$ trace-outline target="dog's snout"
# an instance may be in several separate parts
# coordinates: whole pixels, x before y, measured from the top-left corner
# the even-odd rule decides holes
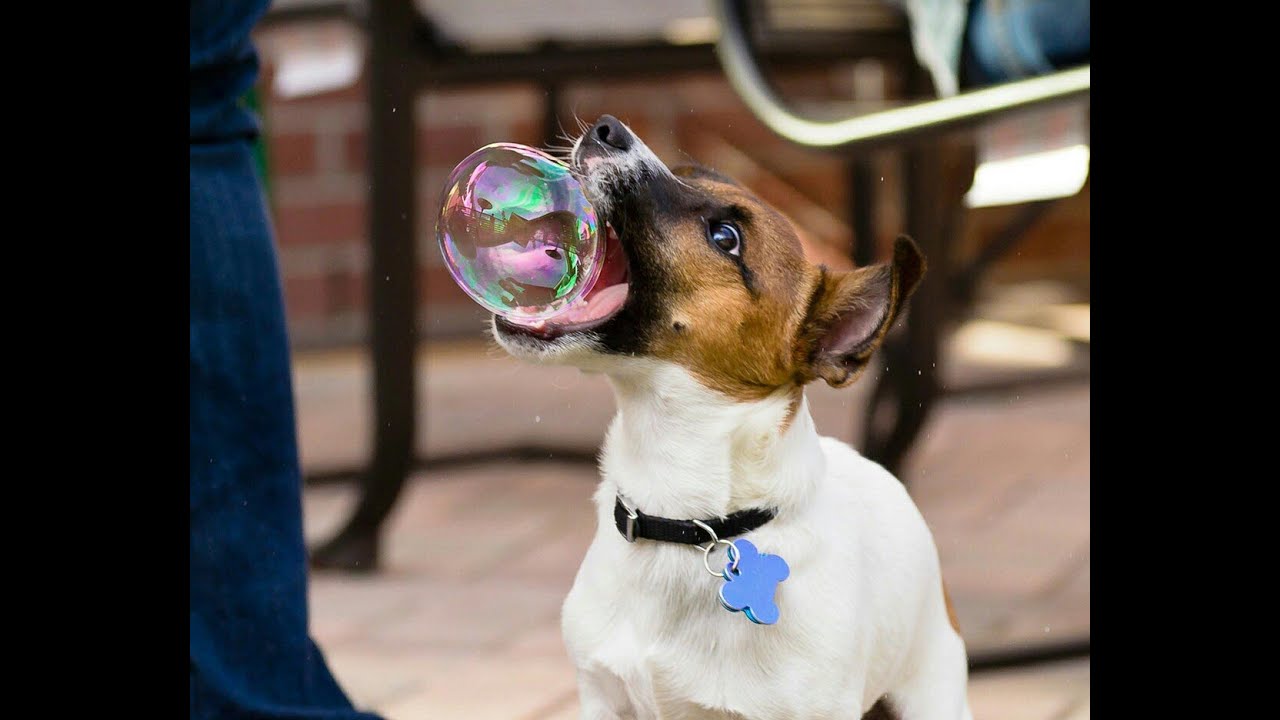
[[[591,129],[590,133],[600,144],[622,151],[628,151],[634,143],[634,137],[626,127],[614,116],[606,114],[600,117]]]

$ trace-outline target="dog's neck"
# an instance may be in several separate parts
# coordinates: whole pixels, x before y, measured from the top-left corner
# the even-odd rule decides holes
[[[705,388],[680,367],[663,363],[609,375],[619,407],[604,441],[601,468],[605,480],[644,513],[678,519],[711,518],[754,507],[777,509],[781,515],[803,504],[811,497],[825,462],[806,399],[796,388],[785,389],[759,401],[736,401]],[[613,498],[601,498],[612,507]]]

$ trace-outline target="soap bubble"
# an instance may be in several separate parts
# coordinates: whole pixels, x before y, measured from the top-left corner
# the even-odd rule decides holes
[[[475,151],[455,168],[446,184],[436,229],[437,239],[453,279],[471,298],[492,312],[514,321],[534,321],[552,317],[590,290],[600,272],[605,243],[599,240],[597,215],[566,166],[539,150],[514,143],[495,143]]]

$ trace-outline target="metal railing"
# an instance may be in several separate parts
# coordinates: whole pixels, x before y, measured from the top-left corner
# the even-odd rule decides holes
[[[833,121],[819,121],[802,117],[789,110],[775,92],[759,67],[751,44],[746,0],[711,0],[720,31],[716,52],[730,84],[756,117],[774,132],[792,142],[807,147],[825,149],[847,149],[901,141],[920,135],[974,124],[996,115],[1061,101],[1077,99],[1087,94],[1090,88],[1090,65],[1047,75],[1005,83],[991,87],[963,92],[955,96],[912,104]]]

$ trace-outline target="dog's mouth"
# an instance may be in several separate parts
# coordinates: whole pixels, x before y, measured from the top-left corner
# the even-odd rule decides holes
[[[519,323],[497,316],[495,321],[499,329],[507,333],[527,336],[546,341],[574,333],[583,333],[596,330],[618,315],[624,307],[628,298],[630,274],[628,259],[617,229],[607,219],[604,225],[605,252],[599,274],[590,290],[554,317],[548,319]]]

